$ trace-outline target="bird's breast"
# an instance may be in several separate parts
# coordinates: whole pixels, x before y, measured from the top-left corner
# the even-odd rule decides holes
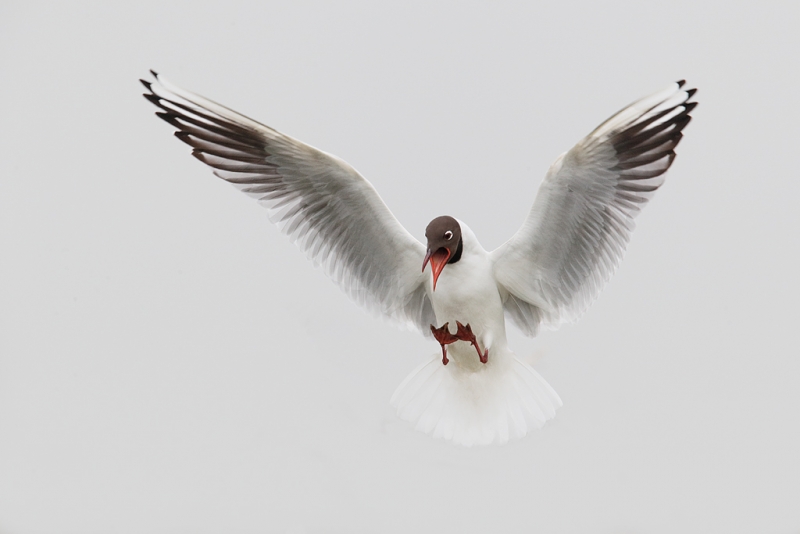
[[[435,292],[429,286],[429,295],[438,322],[437,327],[449,322],[451,333],[456,331],[456,321],[470,325],[477,337],[490,343],[505,342],[505,329],[502,302],[498,288],[492,272],[491,264],[487,258],[484,262],[479,258],[464,258],[460,261],[446,266],[439,277]]]

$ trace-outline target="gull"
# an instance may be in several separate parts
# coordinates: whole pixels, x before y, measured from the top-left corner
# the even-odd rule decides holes
[[[153,81],[141,80],[146,89],[145,98],[161,109],[155,114],[175,128],[175,136],[191,147],[193,156],[213,169],[214,174],[266,206],[271,220],[354,301],[374,313],[428,335],[440,345],[440,352],[414,370],[398,387],[390,400],[400,418],[409,421],[417,430],[464,446],[498,444],[522,437],[554,417],[562,402],[554,390],[532,367],[517,358],[507,345],[506,318],[532,338],[541,330],[577,320],[598,295],[621,261],[638,213],[664,181],[694,106],[695,89],[686,89],[683,79],[622,109],[557,158],[545,176],[522,227],[509,240],[492,252],[486,251],[466,223],[448,215],[434,217],[425,230],[425,244],[414,237],[395,218],[370,182],[344,161],[172,83],[152,70]]]

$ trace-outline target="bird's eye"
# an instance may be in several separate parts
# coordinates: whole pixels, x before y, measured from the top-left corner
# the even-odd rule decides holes
[[[452,239],[453,235],[453,232],[448,230],[448,231],[445,232],[444,237],[448,241]]]

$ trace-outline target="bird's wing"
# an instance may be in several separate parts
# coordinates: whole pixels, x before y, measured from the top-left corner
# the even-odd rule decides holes
[[[526,334],[535,335],[540,325],[552,328],[561,323],[577,319],[597,296],[620,262],[634,226],[634,218],[664,181],[664,174],[675,158],[674,150],[682,137],[681,132],[691,119],[689,113],[697,103],[690,101],[696,89],[684,89],[684,81],[679,81],[666,89],[634,103],[614,115],[554,162],[541,185],[531,210],[523,225],[509,241],[491,253],[495,276],[504,298],[505,311]]]
[[[426,332],[429,324],[435,322],[431,305],[425,293],[421,268],[426,248],[404,229],[384,203],[372,185],[347,163],[198,95],[177,87],[154,72],[155,82],[141,81],[149,91],[143,95],[161,109],[157,115],[177,129],[174,135],[193,148],[192,155],[213,169],[214,174],[234,185],[267,208],[271,219],[356,302],[373,311]]]

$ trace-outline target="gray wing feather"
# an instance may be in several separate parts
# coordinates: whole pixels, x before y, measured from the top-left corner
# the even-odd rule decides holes
[[[541,325],[552,328],[561,323],[576,320],[597,296],[620,262],[634,227],[634,218],[664,181],[664,174],[675,158],[674,149],[682,137],[682,131],[691,119],[689,113],[697,104],[690,101],[695,91],[683,89],[684,82],[680,81],[666,89],[628,106],[602,124],[552,165],[539,189],[533,206],[521,229],[507,242],[492,253],[495,277],[505,299],[504,306],[507,313],[526,334],[534,336]]]
[[[200,96],[175,86],[153,72],[155,82],[141,81],[149,91],[144,96],[162,110],[156,114],[177,129],[174,135],[193,148],[193,156],[213,168],[215,174],[257,200],[268,209],[270,218],[286,234],[354,300],[371,311],[427,332],[429,324],[435,322],[432,307],[425,293],[421,268],[425,247],[406,231],[389,210],[370,183],[345,162]]]

